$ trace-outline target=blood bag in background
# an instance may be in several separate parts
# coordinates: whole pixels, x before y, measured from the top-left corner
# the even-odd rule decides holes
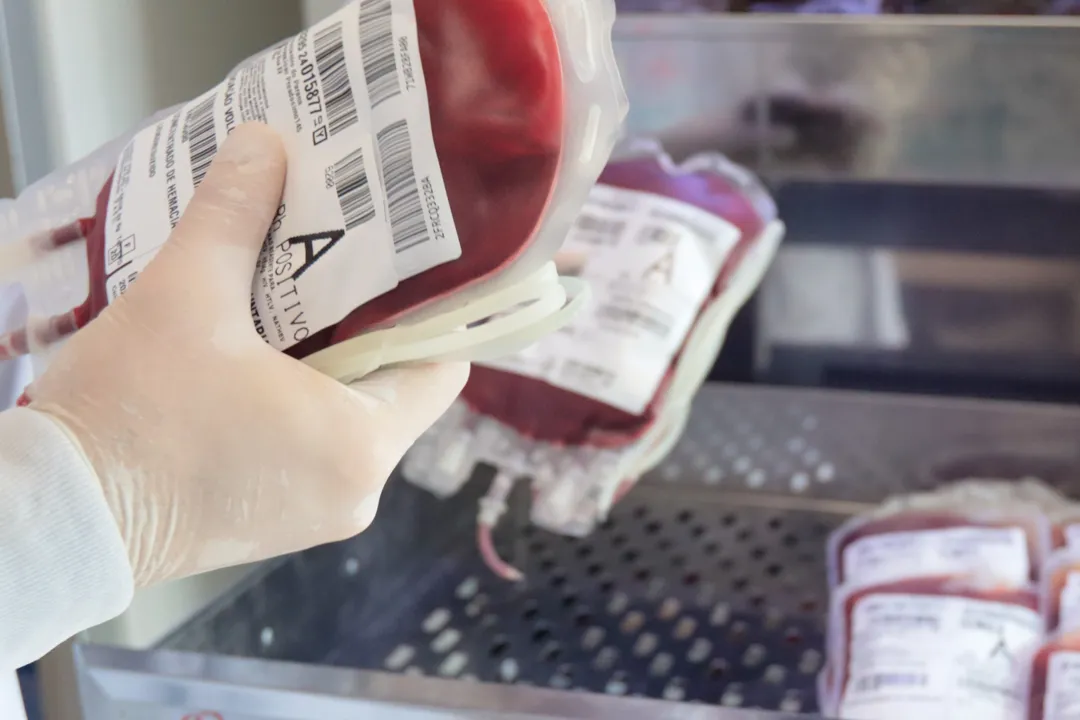
[[[888,4],[882,0],[799,0],[797,1],[751,2],[748,9],[752,12],[775,13],[789,12],[808,14],[880,14],[886,11]]]
[[[1045,599],[1050,591],[1043,579],[1052,540],[1048,513],[1065,499],[1037,479],[1007,480],[973,478],[954,482],[931,491],[893,496],[873,510],[845,523],[829,537],[827,554],[832,605],[826,663],[818,682],[819,705],[839,717],[875,720],[909,717],[917,707],[926,718],[981,717],[1009,719],[1023,716],[1026,701],[1022,681],[1026,674],[1023,658],[1037,647],[1045,627]],[[1005,638],[991,651],[1011,658],[1009,670],[983,657],[981,633]]]
[[[1046,619],[1047,628],[1050,632],[1069,633],[1080,631],[1080,551],[1065,549],[1053,553],[1046,562],[1042,572],[1042,606]]]
[[[286,191],[253,280],[252,311],[255,326],[268,343],[346,382],[383,365],[417,360],[473,359],[519,348],[566,322],[577,305],[550,262],[610,153],[627,108],[609,40],[615,11],[611,0],[356,0],[318,25],[242,64],[218,86],[190,103],[154,117],[137,132],[38,183],[0,208],[1,269],[26,287],[34,319],[2,345],[13,353],[33,352],[47,359],[47,348],[90,321],[134,282],[171,232],[228,133],[244,121],[266,121],[283,136],[290,161]]]
[[[829,659],[836,672],[834,686],[822,699],[822,713],[828,717],[863,720],[951,720],[959,718],[986,720],[1014,720],[1025,717],[1027,705],[1026,661],[1042,641],[1044,629],[1034,589],[1003,586],[977,578],[929,577],[847,589],[835,594],[830,608]]]
[[[1002,586],[1023,587],[1035,582],[1051,545],[1050,527],[1045,515],[1036,503],[1007,496],[996,481],[972,481],[936,491],[892,498],[870,513],[851,519],[830,535],[827,553],[830,587],[857,587],[925,576],[957,576],[974,573],[993,578]]]
[[[532,521],[550,531],[579,536],[589,533],[630,486],[669,452],[683,431],[691,401],[713,365],[734,315],[756,289],[784,233],[770,196],[747,171],[714,154],[697,155],[677,167],[655,142],[629,141],[615,154],[559,253],[593,289],[591,305],[569,325],[517,354],[476,365],[460,400],[408,454],[403,469],[407,478],[443,497],[457,491],[479,463],[494,465],[498,473],[480,516],[481,546],[492,565],[512,577],[516,574],[493,559],[488,534],[502,512],[511,486],[520,478],[532,482]]]
[[[970,502],[989,503],[997,507],[1005,507],[1017,503],[1036,506],[1047,519],[1050,525],[1052,550],[1067,548],[1080,550],[1080,505],[1068,498],[1037,478],[1023,478],[1019,480],[996,480],[970,479],[950,484],[936,493],[939,498],[945,493],[952,497],[954,506],[962,506]]]
[[[1064,632],[1049,639],[1045,644],[1030,655],[1027,720],[1071,720],[1080,716],[1080,632]]]

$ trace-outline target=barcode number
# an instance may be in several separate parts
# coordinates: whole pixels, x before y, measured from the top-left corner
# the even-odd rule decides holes
[[[377,133],[377,140],[385,189],[388,198],[389,216],[395,252],[400,253],[422,244],[430,240],[422,202],[416,180],[412,156],[412,144],[406,120],[398,120]]]
[[[372,108],[376,108],[383,102],[399,95],[400,87],[397,62],[393,42],[392,11],[392,0],[363,0],[360,6],[359,24],[361,49],[363,60],[366,83]]]
[[[375,209],[368,177],[361,148],[357,149],[338,162],[334,168],[335,187],[347,230],[351,230],[375,218]]]
[[[331,138],[351,127],[358,122],[357,108],[348,73],[343,38],[343,26],[341,22],[337,22],[317,33],[314,42],[316,65],[323,90],[327,121]]]
[[[567,359],[563,365],[562,370],[562,374],[564,378],[585,380],[602,385],[609,388],[614,382],[616,378],[615,374],[609,369],[594,365],[588,364],[572,359]]]
[[[213,114],[216,95],[210,95],[189,111],[186,119],[191,169],[194,186],[198,187],[205,177],[214,157],[218,150],[214,114]]]
[[[606,318],[612,321],[634,325],[663,339],[667,337],[671,331],[671,326],[634,308],[623,307],[609,304],[605,304],[596,309],[598,318]]]
[[[625,231],[626,225],[626,221],[605,219],[590,215],[581,215],[577,221],[577,226],[579,230],[592,233],[615,237],[619,236]]]
[[[886,688],[912,688],[927,687],[929,677],[925,674],[910,674],[882,673],[859,678],[855,684],[855,692],[864,693]]]

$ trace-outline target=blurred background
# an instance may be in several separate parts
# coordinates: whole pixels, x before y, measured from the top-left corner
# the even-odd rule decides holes
[[[891,495],[965,477],[1038,478],[1067,494],[1080,495],[1080,149],[1080,21],[1069,17],[1074,4],[1047,0],[899,0],[759,3],[742,0],[620,0],[614,45],[631,103],[628,131],[660,139],[677,160],[705,150],[719,150],[757,173],[773,194],[788,232],[759,291],[734,322],[681,444],[590,539],[557,538],[518,522],[498,542],[535,579],[521,589],[488,578],[471,544],[478,484],[492,477],[483,467],[462,494],[444,503],[397,482],[373,531],[359,540],[263,566],[211,576],[142,596],[128,616],[83,638],[92,644],[163,651],[145,655],[63,649],[37,669],[49,720],[187,717],[154,704],[167,696],[178,708],[216,682],[243,689],[250,709],[217,720],[340,717],[329,696],[487,712],[521,708],[509,689],[529,685],[707,704],[738,720],[817,712],[814,681],[825,652],[824,538],[839,522]],[[337,9],[337,0],[1,0],[0,5],[0,197],[82,156],[156,110],[200,94],[246,57]],[[565,717],[600,717],[611,711],[589,695],[540,695],[548,712]],[[400,684],[404,676],[350,675],[356,669],[483,680],[495,690]],[[623,706],[618,712],[645,717],[689,717],[663,706]],[[441,669],[455,646],[470,648],[461,668]],[[668,653],[676,670],[655,670],[656,652]],[[660,649],[636,652],[642,634],[652,634]],[[92,714],[112,701],[130,715]]]

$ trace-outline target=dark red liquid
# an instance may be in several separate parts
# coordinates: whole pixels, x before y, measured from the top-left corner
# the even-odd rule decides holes
[[[540,223],[554,187],[562,153],[565,107],[562,69],[554,30],[542,0],[414,0],[418,26],[419,48],[427,86],[435,145],[462,248],[462,257],[399,283],[398,287],[356,309],[335,327],[328,328],[289,350],[289,354],[300,358],[394,320],[403,314],[489,277],[522,254]],[[74,312],[79,328],[108,306],[104,267],[105,228],[112,178],[103,189],[86,239],[92,290],[86,302]]]
[[[634,415],[543,381],[485,367],[474,367],[462,397],[477,412],[499,420],[524,435],[540,441],[576,446],[616,447],[627,444],[641,436],[655,420],[655,410],[670,381],[671,371],[643,415]],[[600,178],[601,184],[647,192],[688,203],[727,220],[741,231],[741,238],[724,265],[710,297],[714,299],[721,293],[749,247],[767,224],[747,195],[724,176],[714,173],[671,174],[656,158],[647,157],[609,164]]]

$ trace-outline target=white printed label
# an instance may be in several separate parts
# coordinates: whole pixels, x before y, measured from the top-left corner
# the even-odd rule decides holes
[[[1056,652],[1051,655],[1048,664],[1043,716],[1038,720],[1080,720],[1080,652]]]
[[[1030,579],[1030,563],[1026,533],[1020,528],[958,527],[954,528],[893,532],[863,537],[845,547],[842,555],[844,584],[863,586],[922,576],[963,574],[973,572],[990,575],[1012,586],[1022,586]]]
[[[1072,523],[1065,527],[1064,532],[1066,547],[1071,550],[1080,550],[1080,524]]]
[[[1069,571],[1059,597],[1059,629],[1063,632],[1070,632],[1080,629],[1080,571]]]
[[[567,327],[519,353],[484,363],[490,367],[538,379],[633,414],[642,414],[660,386],[741,234],[734,225],[692,205],[647,193],[599,185],[594,188],[582,214],[563,245],[562,252],[584,259],[580,276],[590,282],[594,296],[591,305]]]
[[[856,603],[851,616],[847,678],[841,700],[839,717],[848,720],[954,720],[961,717],[983,720],[1016,720],[1023,716],[1026,705],[1024,682],[1025,666],[1030,653],[1041,642],[1042,622],[1036,611],[1014,605],[957,597],[888,594],[867,596]]]
[[[110,302],[123,293],[156,254],[176,224],[229,132],[249,120],[268,123],[283,136],[289,158],[288,181],[282,202],[261,255],[254,280],[251,311],[259,333],[273,346],[283,350],[340,321],[356,307],[394,288],[399,281],[461,256],[434,144],[418,47],[416,20],[411,0],[358,0],[316,26],[245,64],[218,86],[168,118],[138,134],[124,152],[114,178],[106,238],[106,282]]]

